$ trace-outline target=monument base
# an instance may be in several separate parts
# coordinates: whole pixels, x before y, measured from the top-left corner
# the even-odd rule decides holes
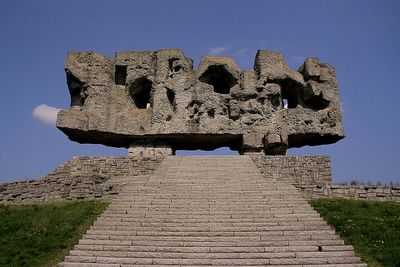
[[[172,148],[167,146],[162,146],[156,145],[158,146],[144,145],[140,146],[136,145],[133,145],[129,147],[128,152],[128,157],[132,158],[132,159],[140,161],[141,160],[159,160],[165,158],[166,156],[170,156],[175,154]]]

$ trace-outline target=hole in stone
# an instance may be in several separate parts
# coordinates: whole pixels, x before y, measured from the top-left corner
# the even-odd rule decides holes
[[[173,70],[174,61],[178,60],[178,58],[172,58],[168,60],[169,65],[169,69],[172,70]]]
[[[118,85],[124,85],[126,84],[127,70],[127,66],[116,65],[115,68],[115,84]]]
[[[212,65],[207,68],[207,69],[201,76],[199,79],[200,81],[208,84],[213,86],[215,92],[222,94],[229,94],[231,88],[237,84],[237,79],[221,65]]]
[[[134,101],[135,104],[137,108],[141,109],[145,109],[151,106],[150,101],[150,95],[152,86],[152,82],[150,81],[145,77],[141,77],[134,81],[131,85],[129,89],[129,92]]]
[[[318,245],[318,251],[321,252],[322,252],[322,246]]]
[[[215,114],[215,110],[213,108],[208,110],[207,109],[207,113],[210,118],[214,118]]]
[[[282,87],[282,104],[284,108],[290,108],[288,109],[295,108],[296,108],[298,104],[298,101],[296,91],[294,88],[286,89],[288,88],[283,89]]]
[[[166,92],[168,100],[174,111],[175,111],[176,107],[175,98],[175,92],[170,89],[166,89]]]
[[[281,86],[282,104],[285,108],[285,102],[287,107],[287,108],[291,109],[292,108],[296,108],[299,103],[298,98],[298,87],[293,81],[289,80],[285,80],[280,84]]]
[[[311,97],[309,100],[305,101],[305,104],[313,109],[320,110],[322,110],[328,107],[330,103],[329,101],[324,99],[322,95],[322,94],[320,95]]]
[[[279,107],[280,105],[280,96],[278,95],[272,95],[268,97],[271,103],[274,107],[275,108]]]
[[[70,73],[67,73],[67,83],[71,97],[71,107],[74,106],[83,106],[85,102],[87,96],[86,92],[86,88],[82,82],[80,80]]]
[[[176,73],[183,69],[183,67],[182,66],[179,58],[172,58],[170,59],[169,60],[169,67],[170,71],[173,71],[171,72]]]
[[[261,97],[256,100],[262,105],[266,104],[265,103],[265,98],[263,97]]]
[[[182,68],[182,66],[178,65],[179,66],[174,66],[173,69],[174,72],[177,72],[181,70]]]

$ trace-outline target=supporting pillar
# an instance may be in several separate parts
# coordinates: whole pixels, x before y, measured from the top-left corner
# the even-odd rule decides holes
[[[174,152],[172,148],[166,145],[131,145],[128,150],[128,157],[130,157],[136,160],[158,160],[164,158],[168,156],[174,155]]]

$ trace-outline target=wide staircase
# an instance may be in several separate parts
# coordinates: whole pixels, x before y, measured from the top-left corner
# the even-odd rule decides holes
[[[186,156],[182,157],[174,156],[165,159],[153,175],[130,181],[126,180],[125,188],[93,225],[65,259],[59,266],[166,266],[170,265],[183,266],[327,266],[365,266],[355,254],[352,246],[346,245],[310,206],[292,185],[263,176],[248,156]]]

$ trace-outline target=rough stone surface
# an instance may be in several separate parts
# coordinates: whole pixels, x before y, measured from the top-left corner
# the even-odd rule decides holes
[[[325,188],[328,186],[332,185],[331,171],[330,164],[330,160],[328,156],[267,156],[252,154],[249,155],[264,175],[268,177],[273,177],[278,180],[287,181],[299,188],[310,186]]]
[[[102,198],[106,199],[113,198],[130,179],[141,181],[147,178],[142,175],[151,174],[163,159],[146,159],[136,160],[130,157],[76,157],[61,165],[45,176],[39,179],[33,180],[26,180],[10,183],[0,184],[0,203],[8,204],[25,203],[37,203],[61,200],[91,199],[98,198]]]
[[[396,185],[369,185],[357,184],[353,185],[327,185],[327,187],[323,188],[313,185],[299,187],[305,197],[309,199],[328,198],[342,198],[360,200],[366,200],[389,201],[400,202],[400,186]]]
[[[255,153],[250,153],[249,155],[265,177],[273,177],[279,181],[286,181],[294,185],[300,191],[304,198],[308,199],[329,198],[343,198],[361,200],[395,201],[400,202],[400,186],[396,185],[364,185],[360,184],[348,185],[334,185],[332,181],[330,163],[330,158],[327,156],[266,156]]]
[[[159,161],[163,159],[164,157],[173,155],[173,151],[170,147],[160,146],[155,147],[153,146],[131,146],[128,150],[128,156],[138,161],[145,160],[152,160]]]
[[[117,52],[114,58],[109,58],[93,52],[69,52],[65,66],[68,87],[71,95],[71,108],[58,113],[57,125],[71,140],[83,143],[100,143],[105,145],[119,147],[162,146],[171,148],[172,152],[178,149],[199,149],[208,150],[223,146],[242,152],[261,152],[265,154],[285,154],[287,148],[334,143],[344,137],[335,70],[331,65],[319,62],[318,58],[308,58],[297,72],[287,66],[282,53],[263,50],[257,52],[253,70],[241,70],[231,57],[207,56],[202,58],[197,69],[193,69],[193,61],[185,56],[181,50],[167,50],[132,52]]]

